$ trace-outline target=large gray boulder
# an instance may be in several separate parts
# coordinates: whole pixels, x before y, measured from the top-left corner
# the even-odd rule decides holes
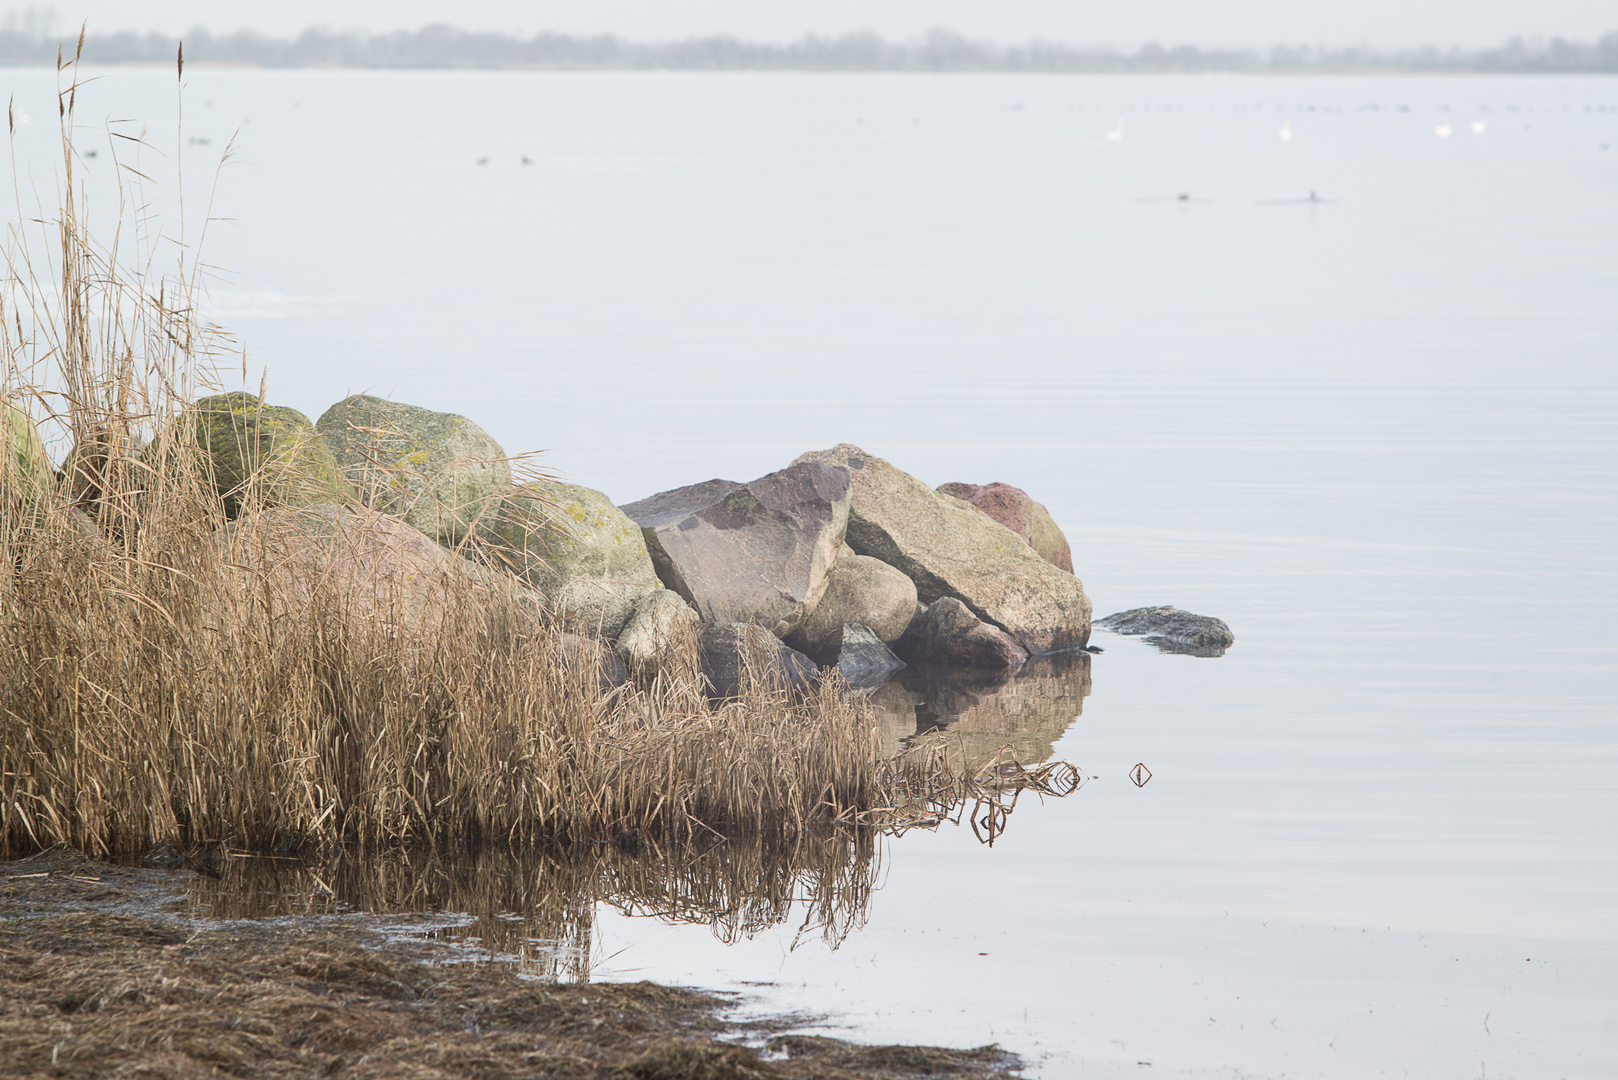
[[[1021,537],[1047,562],[1072,574],[1074,570],[1069,542],[1047,509],[1021,489],[1004,483],[996,482],[986,485],[950,483],[939,486],[936,490],[969,503]]]
[[[1015,639],[998,628],[979,619],[960,601],[952,597],[944,597],[935,601],[915,616],[905,633],[894,645],[895,652],[907,662],[959,667],[1004,670],[1018,667],[1028,659],[1028,654]]]
[[[799,626],[820,600],[844,536],[850,501],[849,477],[843,469],[805,462],[738,486],[719,480],[663,493],[621,508],[642,527],[647,549],[663,583],[689,601],[706,622],[717,623],[756,622],[782,638]]]
[[[1088,641],[1092,606],[1079,579],[1045,561],[1023,539],[970,504],[938,492],[883,460],[846,443],[832,449],[804,454],[797,460],[847,468],[853,492],[846,541],[855,552],[882,560],[906,574],[915,584],[923,604],[945,597],[956,597],[981,619],[1003,629],[1031,654],[1042,654],[1081,647]]]
[[[788,647],[766,630],[752,623],[706,624],[699,633],[698,642],[702,674],[712,698],[736,697],[741,691],[745,673],[750,664],[762,687],[771,691],[806,691],[819,671],[818,665],[802,654]]]
[[[1133,609],[1111,615],[1096,622],[1097,626],[1122,634],[1144,636],[1146,641],[1164,651],[1203,656],[1219,656],[1234,643],[1234,636],[1228,625],[1218,618],[1197,615],[1169,605]]]
[[[898,640],[910,623],[917,607],[917,592],[914,583],[900,571],[880,560],[856,554],[845,546],[828,574],[825,592],[802,624],[788,636],[788,644],[819,660],[823,656],[836,654],[843,628],[850,624],[863,626],[885,645]]]
[[[694,633],[699,620],[697,613],[682,597],[670,590],[658,589],[640,598],[631,617],[617,638],[616,651],[631,671],[655,672],[671,648],[677,647],[686,636]]]
[[[570,630],[616,639],[642,599],[660,587],[639,528],[599,491],[557,481],[536,481],[511,491],[476,524],[482,556],[510,571],[544,596],[555,617]]]
[[[475,522],[492,510],[498,492],[511,482],[511,468],[504,451],[484,430],[466,417],[365,395],[354,395],[330,407],[317,421],[316,428],[367,505],[402,518],[425,535],[449,546],[461,543]]]

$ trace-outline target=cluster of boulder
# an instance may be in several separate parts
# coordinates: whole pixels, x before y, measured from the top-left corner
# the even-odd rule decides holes
[[[655,669],[671,641],[695,635],[713,694],[734,693],[743,656],[783,685],[804,685],[822,666],[836,666],[855,687],[877,687],[907,663],[1012,672],[1033,657],[1082,649],[1091,635],[1091,604],[1072,568],[1070,546],[1043,506],[1009,485],[948,484],[936,489],[851,444],[804,454],[784,468],[746,483],[713,479],[616,507],[602,492],[546,478],[513,483],[509,456],[484,430],[467,418],[358,394],[335,404],[316,420],[243,392],[203,398],[188,412],[212,482],[231,517],[254,504],[282,517],[293,538],[285,559],[318,558],[332,535],[371,534],[340,571],[345,577],[372,574],[398,592],[434,568],[468,558],[480,573],[511,574],[565,630],[607,644],[626,670]],[[46,459],[30,426],[6,438],[11,466],[32,475]]]

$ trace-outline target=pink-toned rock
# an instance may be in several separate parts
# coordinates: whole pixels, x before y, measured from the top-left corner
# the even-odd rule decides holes
[[[1074,572],[1070,544],[1046,508],[1019,488],[999,482],[983,485],[952,482],[940,485],[936,490],[969,503],[1024,539],[1045,561],[1070,573]]]
[[[468,576],[483,589],[507,588],[527,597],[527,605],[538,613],[539,599],[505,576],[474,565],[441,547],[400,518],[354,506],[320,505],[269,508],[242,520],[220,541],[228,545],[225,558],[256,583],[250,594],[270,607],[267,617],[296,619],[332,613],[358,633],[376,632],[430,641],[441,622],[454,575]]]

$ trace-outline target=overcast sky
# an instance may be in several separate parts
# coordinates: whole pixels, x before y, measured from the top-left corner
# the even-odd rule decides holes
[[[216,31],[250,28],[285,36],[311,25],[375,31],[419,27],[432,22],[526,34],[547,29],[573,33],[610,32],[633,39],[656,40],[720,33],[756,40],[789,40],[806,34],[873,30],[890,38],[905,38],[941,26],[975,37],[1004,41],[1038,38],[1067,43],[1133,47],[1147,41],[1215,46],[1260,46],[1283,43],[1401,47],[1423,44],[1485,46],[1517,34],[1592,39],[1618,28],[1618,3],[1610,0],[714,0],[411,0],[59,0],[51,5],[56,32],[65,33],[88,16],[92,30],[135,29],[178,34],[198,25]],[[23,12],[29,5],[11,5],[1,10]]]

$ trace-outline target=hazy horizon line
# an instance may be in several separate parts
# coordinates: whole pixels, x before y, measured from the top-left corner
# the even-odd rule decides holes
[[[1618,74],[1618,29],[1592,41],[1514,37],[1496,46],[1478,49],[1426,47],[1382,49],[1369,46],[1275,45],[1264,48],[1216,48],[1148,43],[1130,52],[1101,46],[1075,46],[1036,40],[1014,46],[976,40],[941,28],[905,41],[888,40],[872,32],[806,36],[789,43],[750,42],[724,34],[640,43],[611,34],[579,35],[543,32],[530,36],[463,30],[441,22],[414,31],[362,32],[311,27],[288,39],[245,29],[217,35],[201,27],[182,35],[120,31],[84,35],[82,57],[86,63],[172,63],[182,45],[188,62],[263,67],[445,68],[486,69],[771,70],[905,72],[1192,72],[1337,71]],[[79,37],[64,39],[7,21],[0,29],[0,65],[48,63],[79,50]]]

